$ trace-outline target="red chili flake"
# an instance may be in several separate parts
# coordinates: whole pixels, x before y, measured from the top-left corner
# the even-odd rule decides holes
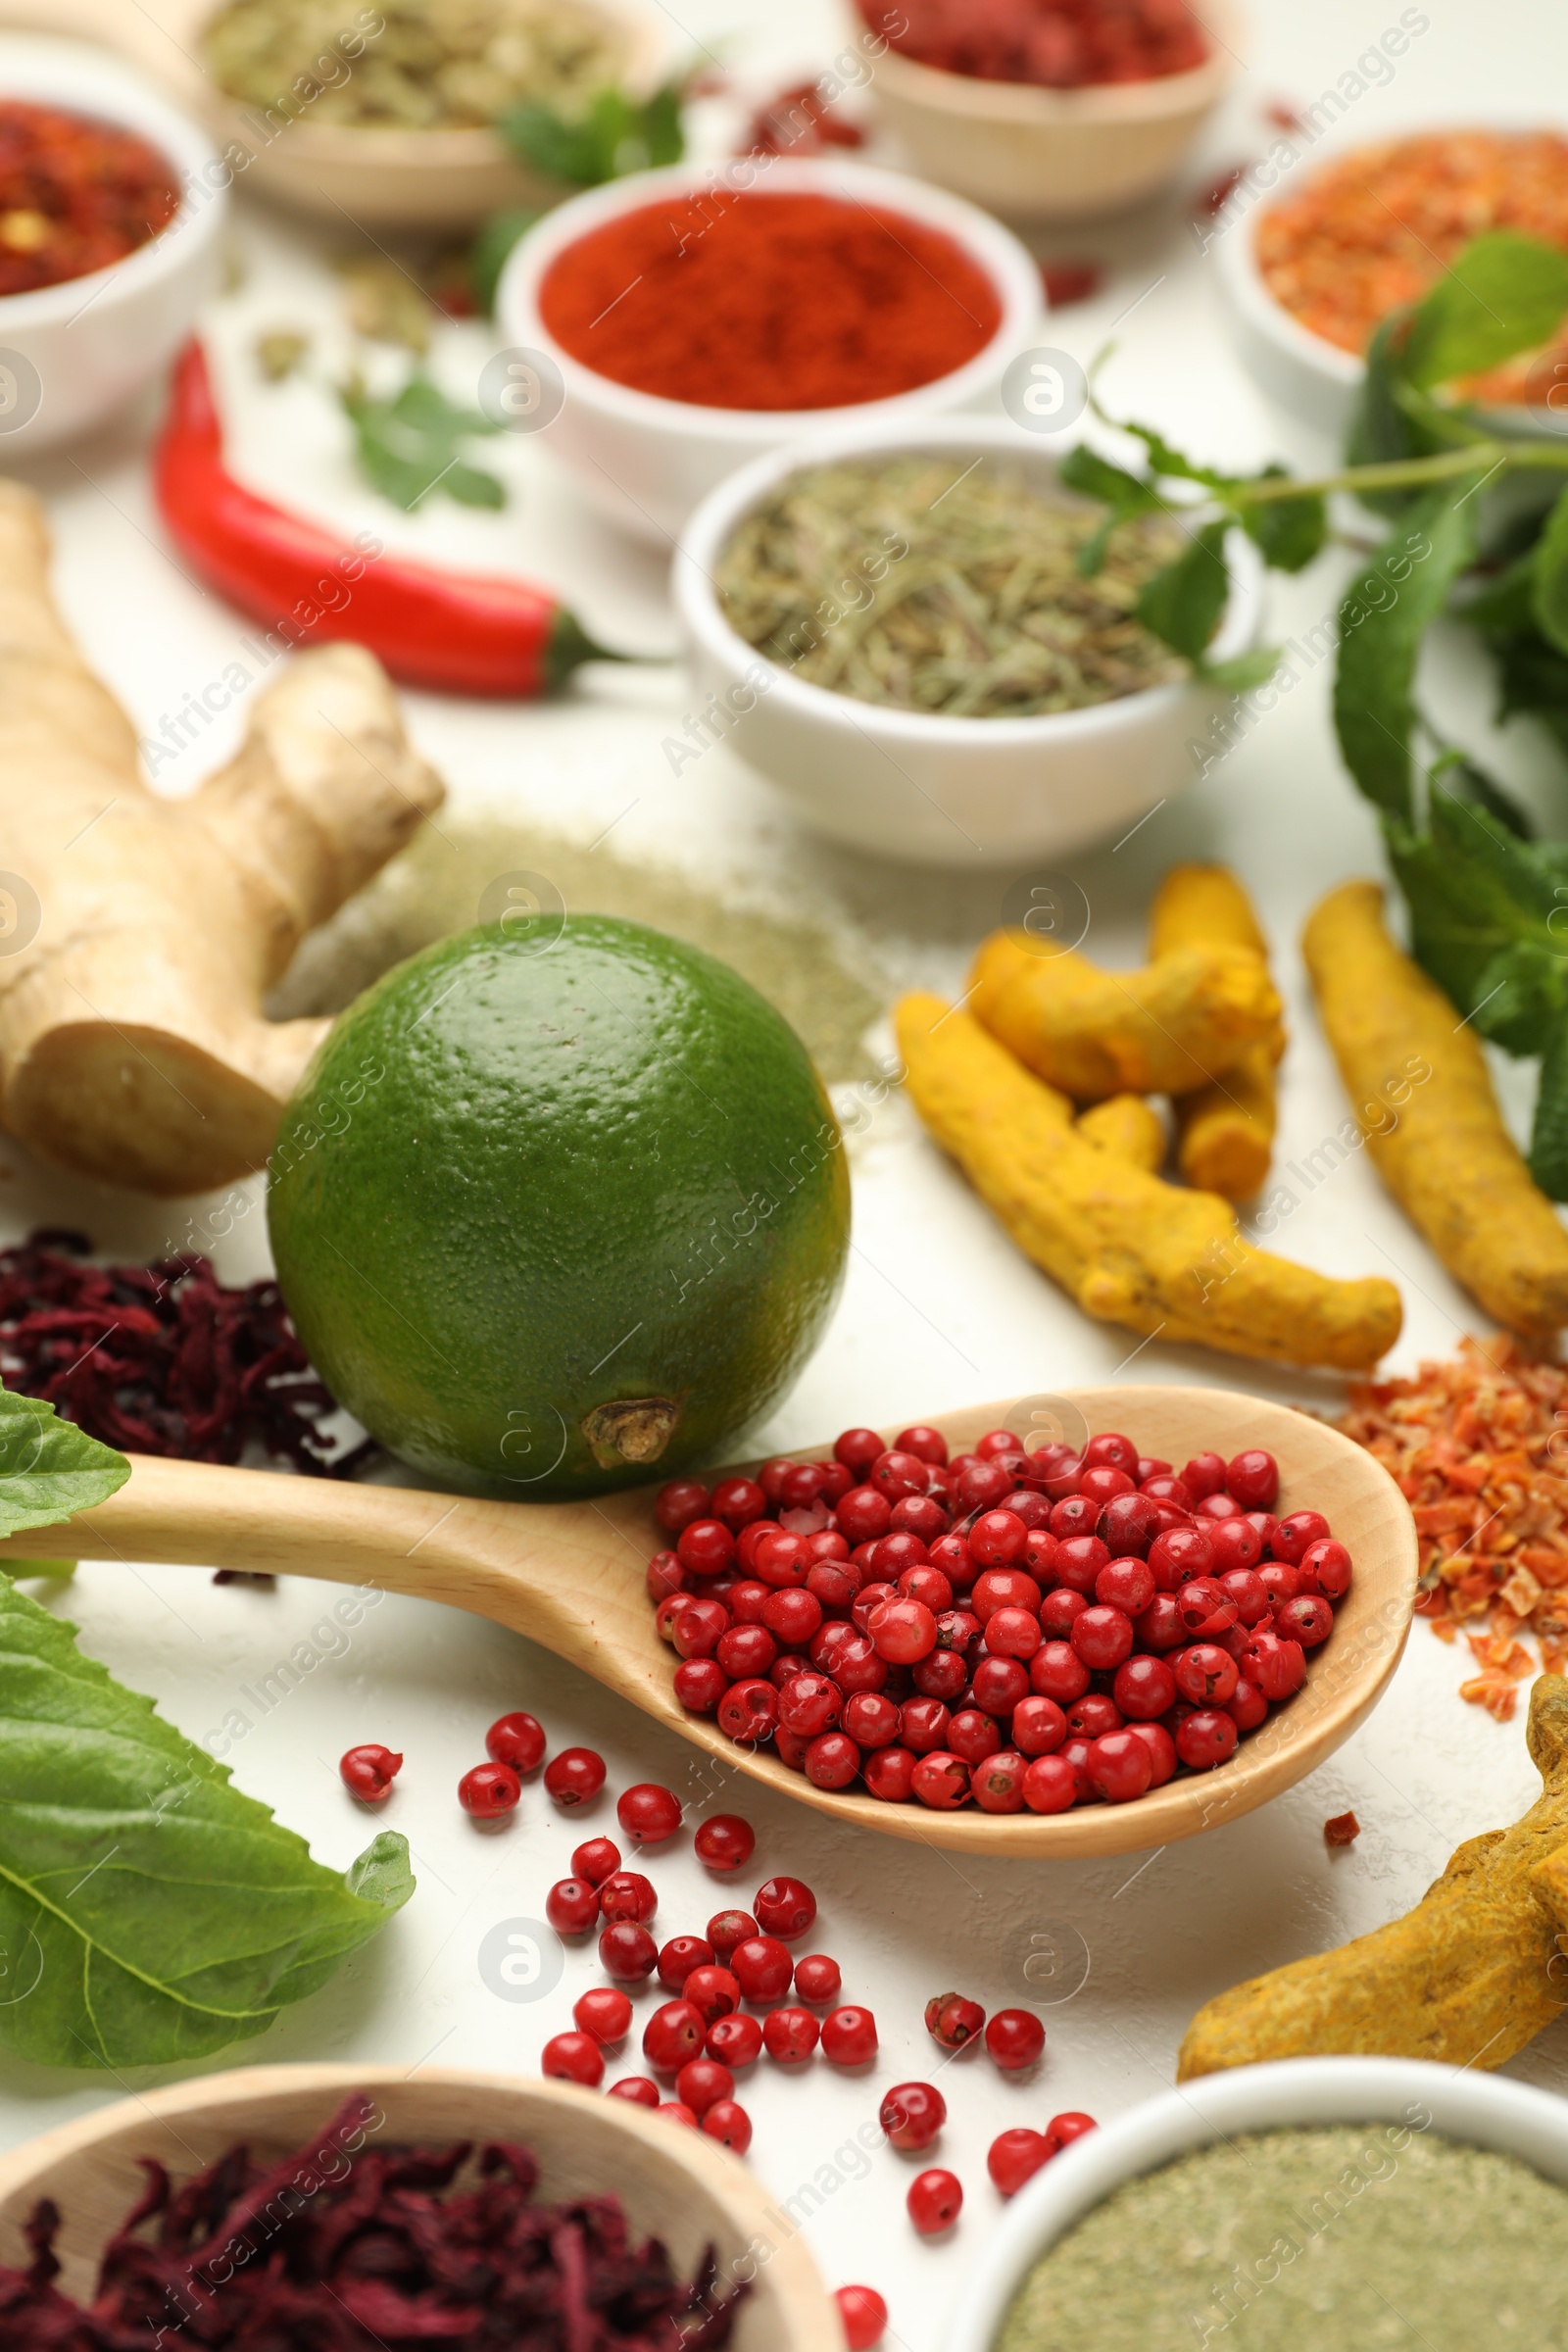
[[[1333,1847],[1348,1846],[1360,1835],[1360,1825],[1352,1810],[1327,1820],[1324,1824],[1324,1835],[1327,1844]]]
[[[933,68],[981,78],[1062,88],[1143,80],[1197,70],[1209,56],[1209,44],[1194,12],[1181,0],[902,0],[896,9],[882,0],[858,0],[861,17],[873,31],[885,34],[902,55]]]
[[[1222,175],[1195,198],[1192,207],[1192,217],[1199,219],[1212,218],[1218,215],[1243,179],[1249,167],[1245,165],[1238,165]]]
[[[1050,305],[1055,309],[1092,298],[1100,289],[1103,281],[1103,270],[1096,263],[1051,263],[1041,264],[1041,276]]]
[[[862,127],[832,113],[832,101],[824,97],[817,82],[794,84],[758,111],[738,152],[743,155],[811,154],[831,146],[856,148],[865,143]]]
[[[273,1280],[225,1289],[205,1257],[185,1252],[147,1266],[94,1264],[87,1238],[76,1232],[41,1228],[23,1245],[0,1250],[0,1375],[9,1389],[51,1402],[59,1413],[109,1446],[151,1454],[232,1464],[251,1444],[310,1474],[346,1477],[377,1450],[369,1439],[339,1454],[337,1438],[319,1427],[338,1407],[312,1370]]]
[[[169,160],[140,137],[114,124],[50,107],[11,99],[0,104],[0,297],[41,288],[106,268],[148,242],[173,219],[180,205],[178,188]]]
[[[1264,107],[1264,119],[1271,124],[1288,132],[1298,131],[1306,126],[1305,118],[1299,109],[1290,101],[1275,100]]]
[[[54,2287],[61,2266],[52,2249],[61,2215],[48,2198],[35,2205],[24,2232],[34,2259],[25,2272],[0,2267],[0,2337],[9,2352],[121,2352],[178,2337],[190,2322],[192,2343],[310,2347],[312,2352],[373,2352],[430,2341],[455,2352],[716,2352],[728,2344],[747,2284],[721,2292],[711,2246],[690,2282],[678,2278],[660,2240],[634,2243],[618,2197],[609,2193],[552,2207],[532,2202],[539,2168],[527,2149],[502,2141],[484,2145],[465,2185],[452,2187],[471,2153],[470,2141],[440,2148],[364,2145],[374,2103],[356,2093],[321,2133],[293,2154],[264,2168],[237,2145],[176,2192],[161,2163],[140,2159],[148,2182],[140,2200],[104,2249],[93,2305],[85,2309]],[[156,2239],[137,2233],[156,2217]]]

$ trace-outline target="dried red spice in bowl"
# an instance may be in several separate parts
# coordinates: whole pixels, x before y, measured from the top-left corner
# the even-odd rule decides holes
[[[117,2352],[168,2340],[337,2352],[381,2352],[428,2341],[459,2352],[715,2352],[729,2343],[746,2285],[717,2293],[711,2248],[693,2280],[680,2280],[657,2238],[638,2244],[613,2193],[552,2206],[534,2202],[539,2168],[527,2148],[504,2141],[483,2145],[470,2176],[460,2183],[472,2142],[437,2147],[350,2146],[375,2119],[373,2101],[356,2093],[326,2128],[294,2153],[263,2166],[238,2145],[176,2190],[161,2163],[142,2158],[147,2189],[104,2249],[93,2302],[85,2309],[56,2289],[58,2211],[48,2198],[36,2204],[24,2230],[34,2258],[26,2272],[0,2267],[0,2337],[9,2352]]]
[[[871,31],[885,35],[901,56],[929,67],[981,79],[1020,82],[1060,89],[1140,81],[1195,71],[1209,59],[1209,43],[1186,0],[903,0],[896,10],[879,0],[859,0],[860,12]]]
[[[702,206],[687,192],[604,220],[558,254],[544,274],[538,296],[540,317],[559,345],[583,367],[632,389],[681,403],[755,413],[816,411],[891,398],[958,371],[984,349],[1002,325],[1003,302],[991,275],[951,236],[908,215],[824,194],[750,192],[720,196]]]
[[[12,99],[0,101],[0,297],[36,290],[104,269],[147,243],[172,221],[179,208],[179,190],[170,161],[144,139],[121,126],[49,106]]]
[[[59,1413],[109,1446],[143,1453],[223,1463],[236,1462],[248,1445],[315,1475],[347,1476],[378,1450],[368,1440],[344,1451],[322,1425],[337,1409],[335,1400],[313,1371],[272,1280],[230,1289],[220,1284],[207,1257],[181,1252],[149,1266],[94,1264],[85,1235],[40,1228],[24,1244],[0,1250],[0,1376],[8,1389],[51,1402]]]

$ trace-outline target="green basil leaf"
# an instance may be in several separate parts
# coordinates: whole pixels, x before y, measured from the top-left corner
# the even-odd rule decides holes
[[[1362,792],[1386,812],[1408,820],[1411,813],[1411,745],[1415,722],[1413,684],[1422,642],[1430,623],[1443,612],[1454,582],[1475,558],[1477,507],[1466,486],[1446,481],[1433,486],[1406,510],[1380,550],[1348,591],[1340,612],[1341,635],[1334,697],[1335,723],[1345,762]]]
[[[1064,486],[1108,505],[1127,515],[1161,509],[1165,503],[1150,483],[1102,457],[1083,442],[1068,450],[1057,466],[1057,477]]]
[[[1217,627],[1229,595],[1229,577],[1223,552],[1231,521],[1227,515],[1210,520],[1195,533],[1185,553],[1151,578],[1141,592],[1134,611],[1145,626],[1192,662],[1199,663]]]
[[[1536,547],[1532,606],[1534,621],[1548,644],[1561,653],[1568,653],[1568,490],[1562,492],[1553,506]]]
[[[1533,628],[1537,550],[1533,545],[1474,596],[1455,607],[1455,617],[1489,634],[1506,634]]]
[[[1568,658],[1549,645],[1534,628],[1493,640],[1493,649],[1497,665],[1499,686],[1498,717],[1529,716],[1544,726],[1563,751],[1568,754]]]
[[[1475,803],[1518,840],[1530,841],[1536,829],[1528,813],[1505,789],[1461,752],[1452,749],[1435,762],[1430,772],[1432,780],[1460,801]]]
[[[0,2046],[37,2064],[113,2069],[198,2059],[266,2031],[285,2005],[318,1990],[343,1956],[361,1946],[412,1891],[403,1839],[383,1832],[346,1880],[313,1861],[305,1841],[232,1786],[227,1772],[76,1647],[75,1631],[0,1578],[0,1946],[8,1967],[0,1985]]]
[[[1264,647],[1217,663],[1202,662],[1200,673],[1205,680],[1234,694],[1243,694],[1269,681],[1278,669],[1280,662],[1280,648]]]
[[[0,1389],[0,1537],[9,1538],[30,1528],[59,1523],[109,1498],[130,1477],[130,1465],[124,1456],[57,1415],[54,1406],[42,1400]]]
[[[544,216],[539,208],[506,210],[490,218],[476,233],[467,255],[467,274],[474,301],[481,312],[488,317],[493,311],[496,292],[504,267],[517,241]]]
[[[1473,240],[1415,309],[1402,356],[1402,368],[1411,383],[1426,388],[1481,371],[1550,341],[1568,311],[1568,256],[1555,247],[1512,231],[1497,231]]]
[[[1545,1041],[1542,1058],[1529,1159],[1530,1172],[1538,1186],[1554,1201],[1568,1201],[1568,1012],[1559,1012]]]
[[[1230,488],[1233,478],[1194,463],[1173,448],[1156,429],[1133,422],[1119,422],[1117,428],[1139,439],[1148,451],[1152,472],[1158,476],[1188,479],[1221,491]]]
[[[1323,496],[1308,496],[1254,505],[1243,500],[1238,509],[1241,522],[1271,567],[1295,574],[1303,568],[1321,553],[1327,534],[1327,507]],[[1288,470],[1278,465],[1268,466],[1257,479],[1266,481],[1285,478]]]

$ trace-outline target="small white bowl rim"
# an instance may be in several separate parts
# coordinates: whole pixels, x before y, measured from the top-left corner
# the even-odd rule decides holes
[[[1147,77],[1136,82],[1090,84],[1064,89],[966,75],[906,56],[892,43],[876,62],[877,74],[892,68],[893,87],[907,76],[906,95],[943,112],[984,121],[1019,122],[1047,129],[1067,124],[1148,122],[1185,114],[1207,105],[1230,82],[1238,64],[1236,50],[1246,35],[1239,12],[1225,0],[1208,0],[1207,15],[1220,21],[1224,39],[1205,22],[1211,52],[1200,65],[1176,74]]]
[[[158,234],[126,256],[96,270],[24,292],[0,297],[0,333],[51,325],[81,311],[110,277],[119,276],[122,301],[177,269],[186,252],[182,233],[194,229],[206,210],[216,225],[222,213],[224,189],[215,186],[205,207],[190,204],[190,181],[219,161],[216,148],[197,122],[151,84],[131,65],[81,42],[0,30],[0,66],[9,95],[28,100],[44,100],[90,119],[111,121],[137,133],[164,154],[182,183],[179,210]]]
[[[730,532],[771,488],[806,466],[845,459],[939,448],[1058,461],[1080,436],[1053,435],[1050,445],[1002,419],[957,416],[906,420],[871,432],[846,427],[803,438],[765,454],[731,474],[702,501],[681,535],[674,560],[673,584],[678,612],[709,654],[740,671],[760,661],[774,673],[767,700],[845,730],[909,745],[942,743],[975,749],[988,744],[1009,747],[1107,733],[1176,708],[1192,689],[1193,679],[1171,681],[1079,710],[986,718],[918,712],[863,702],[793,676],[734,631],[724,617],[712,582],[713,566]],[[1231,594],[1212,651],[1215,660],[1230,659],[1250,647],[1261,617],[1263,567],[1251,544],[1236,531],[1226,552]]]
[[[1324,2125],[1397,2122],[1411,2101],[1426,2106],[1439,2135],[1463,2140],[1474,2132],[1480,2144],[1504,2149],[1532,2162],[1523,2143],[1545,2140],[1562,2153],[1559,2180],[1568,2186],[1568,2103],[1551,2092],[1499,2076],[1429,2061],[1389,2057],[1336,2056],[1298,2058],[1243,2067],[1193,2080],[1150,2099],[1069,2146],[1024,2185],[988,2243],[971,2279],[947,2352],[993,2352],[1000,2328],[1028,2271],[1063,2234],[1120,2186],[1231,2132]]]
[[[624,176],[567,199],[525,233],[507,261],[497,290],[494,312],[504,332],[516,334],[551,357],[570,394],[621,421],[683,436],[731,440],[753,448],[760,434],[796,437],[816,427],[901,416],[913,405],[953,405],[989,387],[997,372],[998,354],[1021,347],[1021,337],[1040,322],[1046,307],[1039,266],[1014,234],[978,206],[932,183],[877,167],[788,157],[771,159],[734,158],[726,164],[689,162]],[[755,189],[851,195],[910,216],[957,242],[994,283],[1003,312],[995,332],[963,367],[882,400],[815,411],[758,411],[717,408],[667,399],[627,386],[587,367],[553,339],[540,314],[536,295],[546,270],[562,252],[609,220],[649,207],[665,194],[707,192],[744,164],[756,170]]]

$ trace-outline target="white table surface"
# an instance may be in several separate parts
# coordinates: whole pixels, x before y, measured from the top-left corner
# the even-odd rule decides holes
[[[755,1872],[804,1875],[822,1906],[812,1944],[840,1958],[847,1995],[875,2009],[882,2058],[868,2079],[758,2068],[739,2091],[758,2128],[750,2162],[780,2200],[806,2188],[808,2238],[828,2285],[862,2278],[888,2294],[896,2345],[933,2352],[1000,2208],[983,2161],[997,2131],[1077,2107],[1107,2119],[1165,2085],[1192,2011],[1231,1982],[1380,1924],[1418,1898],[1459,1839],[1512,1819],[1538,1788],[1522,1735],[1457,1700],[1465,1657],[1417,1625],[1397,1679],[1370,1723],[1329,1763],[1267,1810],[1148,1858],[1056,1868],[972,1861],[830,1827],[781,1797],[736,1790],[760,1837]],[[494,1714],[531,1706],[559,1744],[586,1740],[607,1756],[612,1788],[651,1777],[711,1803],[693,1753],[518,1638],[430,1604],[388,1597],[367,1617],[347,1655],[323,1664],[233,1747],[235,1779],[343,1867],[374,1827],[339,1787],[334,1759],[354,1740],[388,1740],[409,1758],[384,1823],[409,1835],[420,1883],[415,1900],[364,1953],[233,2061],[316,2059],[529,2070],[598,1965],[575,1948],[554,1992],[530,2005],[500,2001],[479,1978],[477,1948],[497,1922],[537,1918],[575,1842],[613,1815],[560,1816],[535,1785],[499,1835],[468,1825],[453,1795]],[[412,730],[462,805],[543,818],[586,844],[614,821],[617,852],[699,873],[742,899],[833,912],[896,973],[950,987],[1009,877],[913,874],[820,845],[722,748],[671,780],[659,744],[685,708],[679,671],[595,672],[562,703],[536,709],[406,698]],[[855,1150],[855,1255],[836,1324],[758,1449],[810,1444],[851,1421],[888,1422],[1115,1377],[1135,1343],[1086,1319],[1023,1260],[895,1099]],[[208,320],[237,468],[261,490],[444,559],[518,568],[558,585],[601,636],[653,649],[673,642],[661,563],[591,518],[536,442],[490,445],[523,502],[498,517],[438,506],[407,522],[356,484],[337,414],[315,387],[259,388],[244,353],[261,326],[338,317],[324,238],[249,210],[234,220],[248,275]],[[1339,766],[1328,719],[1326,662],[1198,785],[1121,846],[1072,861],[1092,907],[1091,953],[1133,963],[1151,888],[1174,858],[1218,856],[1238,867],[1264,912],[1293,1012],[1279,1156],[1297,1158],[1342,1122],[1346,1106],[1307,1001],[1296,941],[1303,915],[1326,888],[1380,864],[1373,826]],[[1238,466],[1330,454],[1261,402],[1230,350],[1213,268],[1177,213],[1055,236],[1051,251],[1110,264],[1104,292],[1054,320],[1051,337],[1087,360],[1123,313],[1105,393],[1199,456]],[[150,504],[141,419],[30,470],[53,505],[63,609],[144,733],[224,666],[246,624],[190,586],[166,553]],[[216,1589],[200,1571],[85,1567],[54,1602],[80,1623],[86,1646],[198,1740],[322,1616],[322,1588]],[[1431,120],[1547,114],[1568,74],[1568,21],[1550,0],[1432,0],[1430,28],[1345,125],[1358,140]],[[1036,2079],[1011,2083],[974,2054],[942,2072],[952,2116],[938,2152],[963,2179],[968,2204],[951,2240],[923,2244],[903,2213],[910,2160],[855,2145],[890,2083],[938,2072],[920,2018],[927,1996],[956,1985],[988,2005],[1039,2002],[1050,2038]],[[1484,1326],[1356,1157],[1303,1201],[1274,1245],[1335,1274],[1390,1273],[1407,1308],[1397,1369]],[[1253,0],[1255,52],[1194,182],[1267,142],[1260,108],[1336,82],[1399,11],[1359,0]],[[826,63],[847,30],[833,0],[678,0],[671,21],[735,60],[760,96]],[[179,1211],[41,1174],[0,1145],[4,1231],[75,1220],[115,1252],[153,1254],[185,1231]],[[171,2074],[119,2081],[6,2064],[0,2071],[0,2144]],[[1152,1343],[1128,1377],[1211,1382],[1332,1406],[1336,1385]],[[662,1934],[698,1930],[726,1897],[684,1845],[654,1863]],[[1488,694],[1473,654],[1455,641],[1429,681],[1436,707],[1483,744]],[[1341,558],[1272,591],[1279,637],[1334,609]],[[1541,752],[1511,737],[1501,760],[1562,830],[1565,799]],[[1568,2089],[1568,2027],[1554,2027],[1510,2065],[1518,2077]],[[455,390],[468,387],[487,348],[482,327],[444,329],[436,363]],[[230,1280],[265,1268],[263,1217],[252,1213],[218,1253]],[[232,741],[233,716],[159,781],[187,790]],[[1352,1806],[1363,1828],[1353,1848],[1330,1854],[1321,1823]],[[1505,1072],[1509,1105],[1528,1118],[1529,1073]]]

